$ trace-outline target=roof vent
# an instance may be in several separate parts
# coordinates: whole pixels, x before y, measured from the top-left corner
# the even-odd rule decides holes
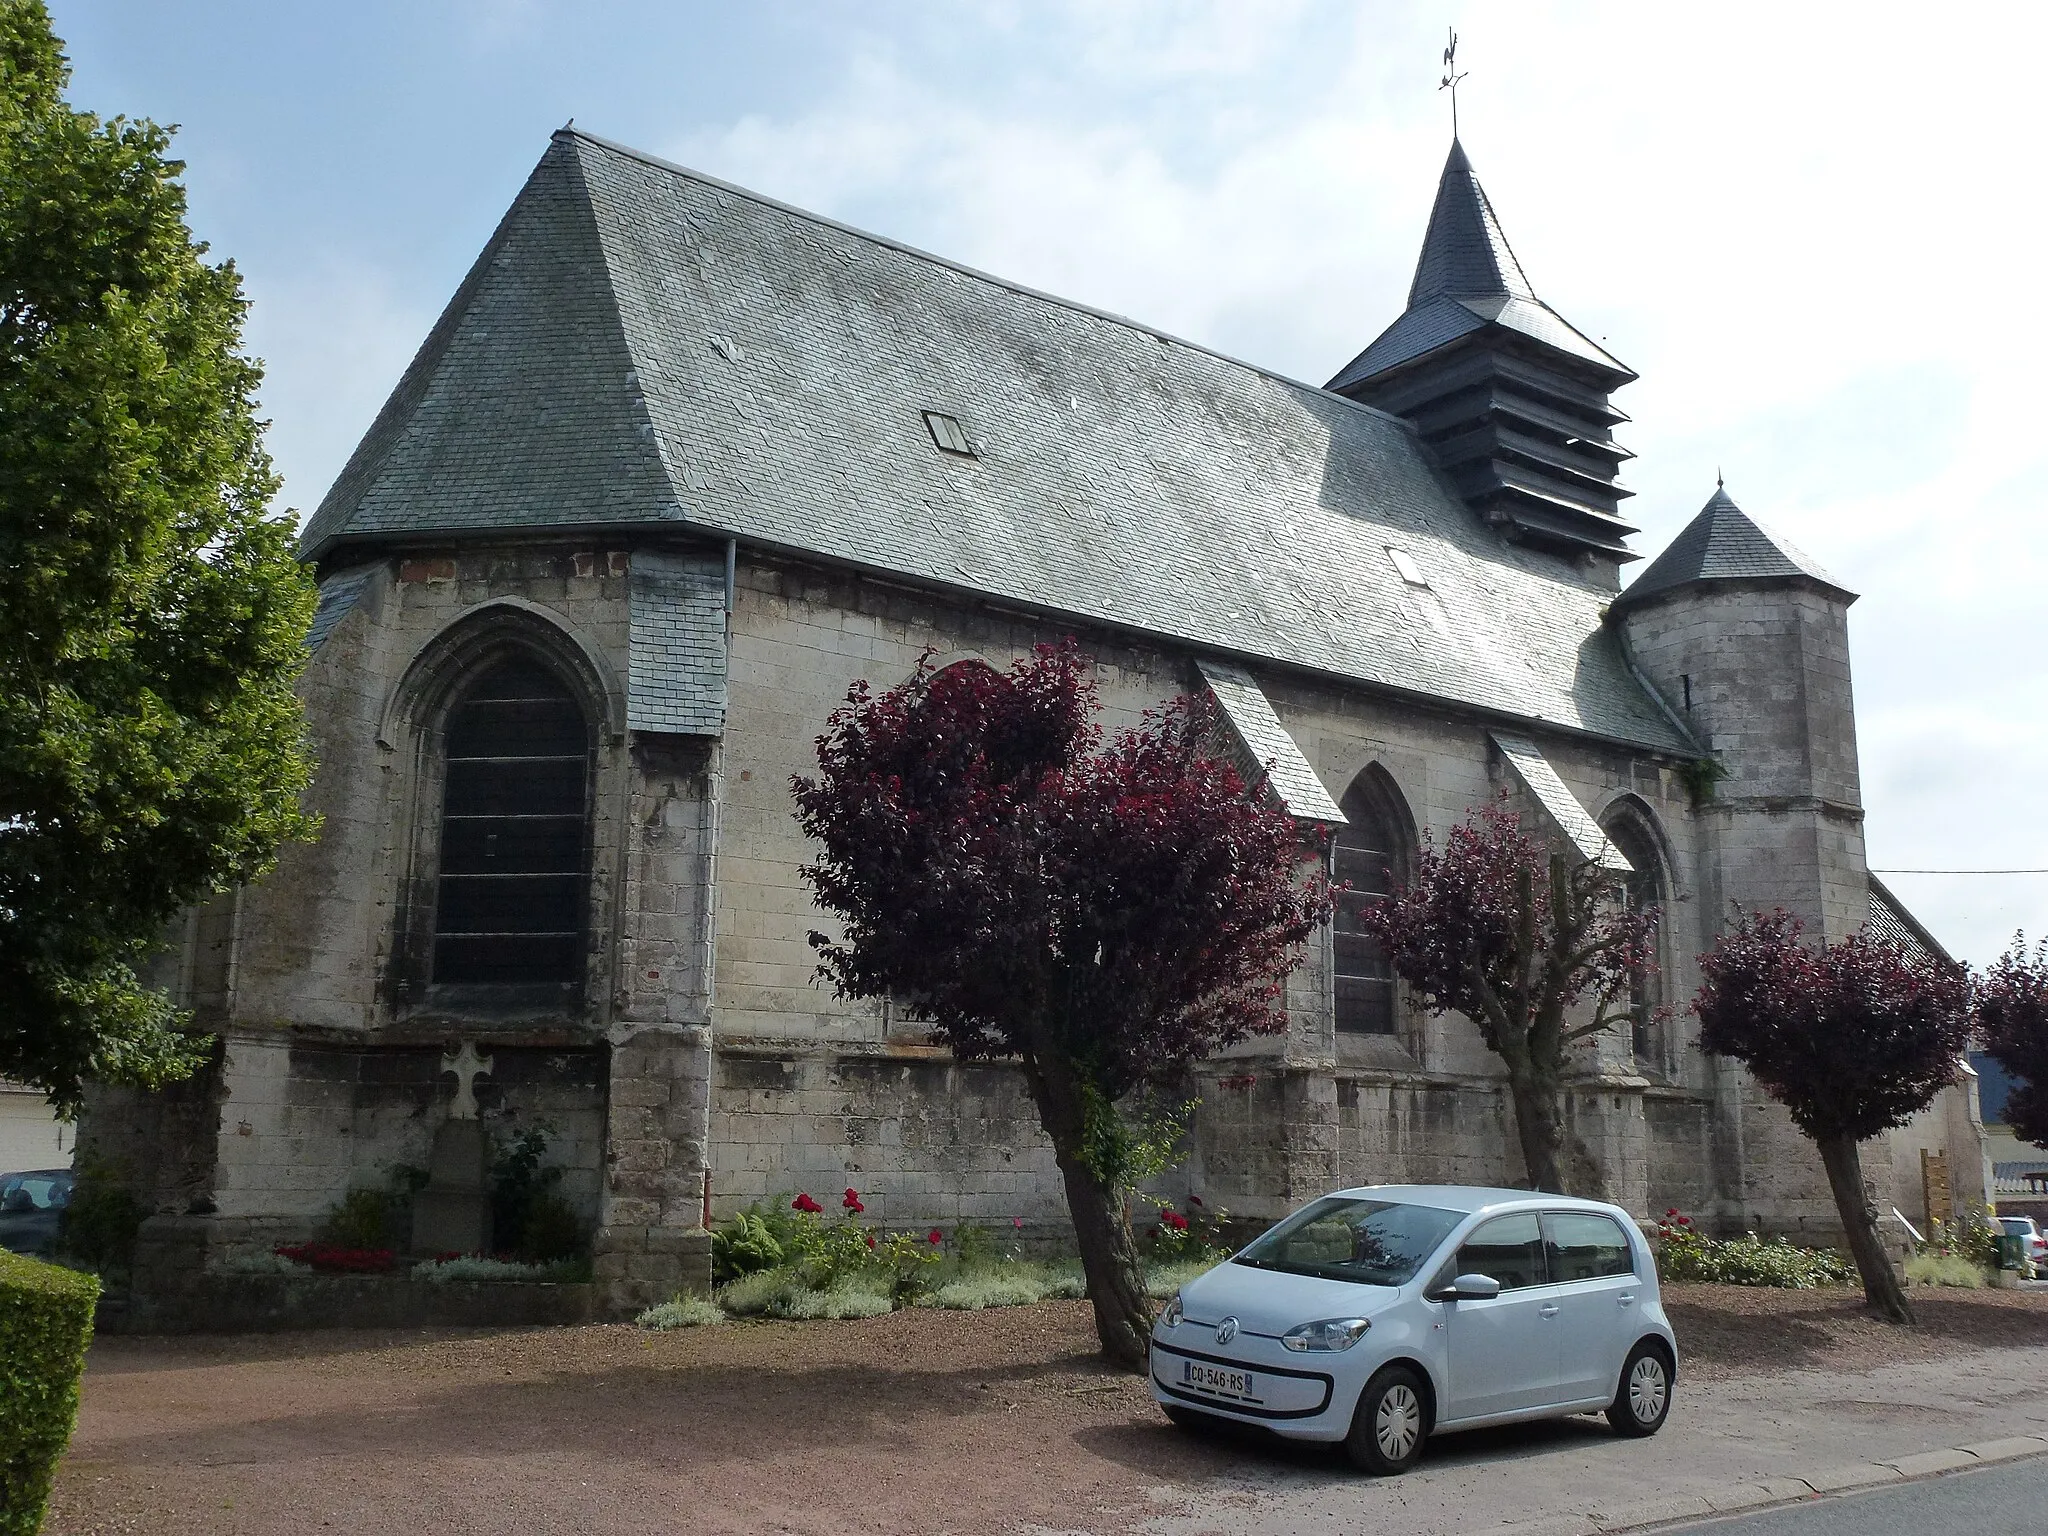
[[[960,422],[953,415],[927,410],[922,415],[934,443],[942,451],[962,457],[976,458],[974,449]]]
[[[1402,580],[1409,586],[1430,590],[1431,583],[1407,552],[1397,547],[1387,546],[1386,550],[1391,562]]]

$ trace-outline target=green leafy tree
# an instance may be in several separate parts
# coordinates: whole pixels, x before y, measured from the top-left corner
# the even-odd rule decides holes
[[[292,520],[265,514],[277,487],[254,408],[261,367],[239,345],[246,304],[232,263],[209,264],[186,226],[181,163],[167,158],[169,132],[152,124],[74,111],[62,97],[70,72],[41,0],[0,0],[0,842],[0,1073],[44,1088],[61,1107],[76,1105],[85,1078],[153,1085],[190,1073],[201,1053],[183,1015],[135,973],[182,907],[263,872],[282,843],[313,831],[298,802],[311,770],[294,686],[312,603],[310,580],[292,557]]]

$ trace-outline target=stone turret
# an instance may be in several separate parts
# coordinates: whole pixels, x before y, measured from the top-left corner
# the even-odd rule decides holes
[[[1734,909],[1786,909],[1832,941],[1864,925],[1872,901],[1865,861],[1846,620],[1854,596],[1792,545],[1768,532],[1718,488],[1701,512],[1608,610],[1636,664],[1707,751],[1721,777],[1700,805],[1697,821],[1701,841],[1698,943],[1708,945],[1728,925]],[[1745,1071],[1725,1060],[1716,1067],[1715,1104],[1718,1202],[1708,1218],[1726,1233],[1748,1229],[1791,1233],[1815,1243],[1839,1240],[1839,1217],[1814,1147]],[[1881,1198],[1897,1201],[1889,1145],[1882,1137],[1864,1148],[1864,1168]]]
[[[1718,890],[1702,891],[1724,916],[1731,901],[1747,909],[1783,907],[1834,940],[1864,924],[1869,902],[1846,621],[1854,596],[1789,543],[1764,530],[1719,487],[1699,515],[1614,603],[1610,612],[1642,669],[1725,773],[1702,810],[1717,847]]]

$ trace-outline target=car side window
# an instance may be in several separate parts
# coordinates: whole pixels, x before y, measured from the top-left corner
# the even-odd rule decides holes
[[[1459,1248],[1453,1268],[1456,1274],[1482,1274],[1498,1280],[1503,1291],[1545,1284],[1548,1278],[1544,1244],[1538,1217],[1534,1212],[1497,1217],[1480,1225]]]
[[[1603,1215],[1581,1212],[1550,1212],[1541,1217],[1547,1238],[1549,1270],[1553,1282],[1564,1283],[1634,1274],[1633,1251],[1623,1231],[1614,1220]]]

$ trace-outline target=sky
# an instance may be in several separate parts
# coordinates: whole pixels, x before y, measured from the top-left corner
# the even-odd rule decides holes
[[[698,5],[475,0],[306,6],[191,0],[53,0],[79,107],[178,124],[195,231],[243,272],[286,504],[314,507],[532,167],[564,122],[1006,277],[1122,314],[1305,381],[1323,382],[1399,314],[1450,134],[1439,61],[1448,27],[1459,31],[1461,136],[1538,294],[1642,375],[1619,395],[1637,549],[1653,557],[1725,478],[1732,497],[1862,595],[1850,614],[1869,856],[1874,869],[2048,869],[2046,677],[2048,436],[2042,429],[2044,109],[2028,73],[2048,42],[2048,7],[1339,3],[1176,0]],[[2048,875],[1885,875],[1951,951],[1981,965],[2020,929],[2048,932]]]

